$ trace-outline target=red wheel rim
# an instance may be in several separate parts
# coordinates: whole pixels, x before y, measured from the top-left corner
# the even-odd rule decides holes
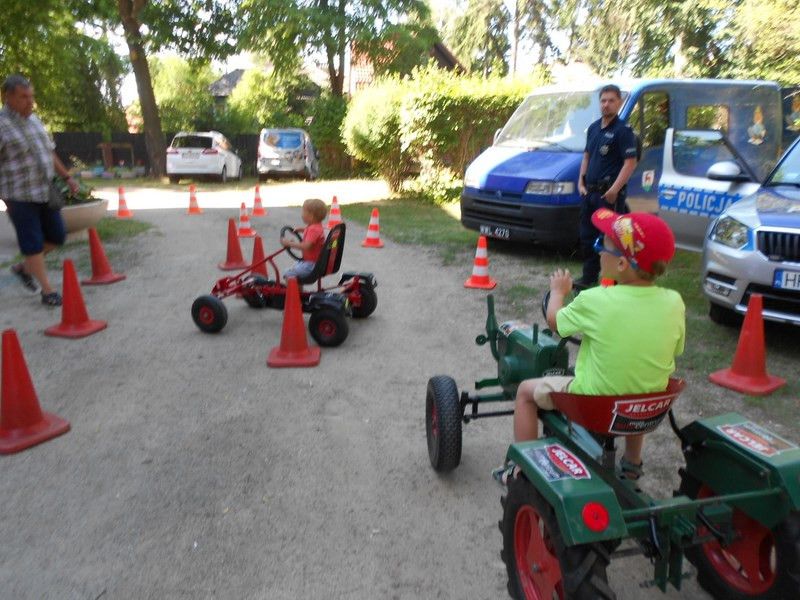
[[[435,402],[432,402],[431,404],[430,419],[431,436],[437,439],[439,434],[438,419],[438,415]]]
[[[204,306],[200,308],[198,315],[200,322],[206,325],[212,325],[215,319],[215,315],[213,309],[207,306]]]
[[[706,557],[720,577],[731,587],[746,594],[755,595],[767,592],[773,585],[776,573],[774,536],[770,530],[738,509],[734,509],[732,521],[732,525],[736,538],[730,545],[723,547],[715,540],[703,544],[702,549]],[[703,486],[698,493],[698,498],[706,498],[716,496],[710,488]],[[703,536],[708,533],[706,527],[700,527],[697,532]]]
[[[541,516],[535,508],[526,504],[517,511],[514,527],[514,546],[516,569],[525,600],[551,600],[564,598],[562,575],[559,561],[552,546],[550,535]]]
[[[321,335],[328,338],[332,337],[336,334],[337,330],[337,326],[334,320],[326,319],[319,322],[318,326],[318,330]]]

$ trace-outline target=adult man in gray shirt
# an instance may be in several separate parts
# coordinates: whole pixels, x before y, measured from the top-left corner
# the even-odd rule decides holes
[[[8,214],[16,230],[19,248],[24,257],[23,262],[12,266],[11,270],[30,291],[35,292],[41,287],[42,303],[48,306],[59,306],[62,300],[60,294],[55,291],[48,280],[44,257],[50,251],[64,242],[66,236],[60,210],[48,207],[50,183],[55,173],[65,178],[73,193],[78,190],[78,186],[54,152],[55,145],[40,120],[33,114],[34,102],[34,91],[30,81],[19,75],[10,75],[1,85],[4,106],[0,111],[0,198],[5,202]]]

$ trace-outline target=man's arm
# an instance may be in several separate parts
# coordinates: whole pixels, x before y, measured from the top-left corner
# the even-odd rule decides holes
[[[73,194],[77,192],[79,188],[78,184],[71,176],[66,168],[60,160],[55,152],[53,152],[53,161],[56,173],[66,180],[69,187]]]
[[[578,181],[578,186],[579,194],[583,196],[587,195],[587,190],[584,181],[585,175],[588,168],[589,156],[588,152],[584,152],[582,160],[580,167]]]
[[[624,162],[623,166],[614,182],[607,192],[603,195],[603,199],[609,204],[614,204],[621,189],[625,186],[636,167],[637,163],[636,158],[627,158]]]
[[[558,333],[557,328],[556,316],[558,312],[563,306],[565,297],[572,289],[573,282],[569,270],[556,269],[550,277],[550,297],[547,309],[546,317],[548,325],[553,332]]]

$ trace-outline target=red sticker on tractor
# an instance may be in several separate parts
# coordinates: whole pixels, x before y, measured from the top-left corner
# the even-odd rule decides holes
[[[624,400],[615,402],[612,422],[609,428],[609,433],[620,435],[630,435],[650,431],[659,424],[671,406],[675,397],[666,395],[646,399]]]
[[[568,450],[559,444],[553,444],[529,449],[524,452],[532,461],[537,470],[549,481],[554,481],[564,479],[591,479],[591,474],[582,461]]]
[[[797,448],[794,444],[759,426],[751,422],[738,423],[740,424],[721,425],[717,427],[722,433],[738,444],[753,452],[769,457],[773,456],[787,450]]]

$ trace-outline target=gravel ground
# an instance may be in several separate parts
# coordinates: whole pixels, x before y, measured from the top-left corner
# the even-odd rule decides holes
[[[431,375],[448,374],[465,388],[496,370],[487,348],[473,343],[485,324],[485,293],[461,287],[472,265],[444,266],[434,251],[386,242],[382,250],[361,248],[366,229],[349,223],[343,270],[374,271],[378,281],[378,309],[368,320],[351,322],[350,336],[340,348],[323,349],[320,366],[310,369],[268,369],[265,362],[270,349],[279,343],[282,319],[279,311],[250,309],[241,300],[229,299],[229,325],[218,335],[204,335],[193,324],[188,311],[195,296],[207,293],[222,274],[215,265],[225,257],[226,224],[245,194],[199,194],[204,216],[186,217],[187,194],[168,191],[127,190],[128,206],[154,229],[112,248],[114,269],[128,274],[125,281],[106,287],[84,287],[83,293],[91,318],[108,320],[108,329],[82,340],[53,339],[41,333],[61,317],[21,290],[6,271],[0,275],[0,327],[17,329],[42,407],[71,421],[71,432],[16,455],[1,457],[0,516],[0,597],[12,599],[183,598],[289,599],[302,598],[506,598],[506,571],[500,559],[500,489],[490,480],[489,471],[501,461],[511,437],[511,419],[481,420],[466,427],[462,465],[449,476],[437,476],[429,466],[425,442],[424,405],[426,382]],[[253,220],[269,251],[277,246],[278,231],[283,224],[299,224],[299,209],[286,207],[312,194],[325,198],[338,191],[346,221],[346,202],[383,197],[382,185],[360,182],[336,187],[329,183],[273,186],[264,195],[269,217]],[[653,575],[648,561],[640,557],[615,561],[609,577],[620,598],[706,598],[690,577],[683,591],[662,595],[642,583]],[[666,426],[652,436],[647,488],[667,496],[676,483],[679,450]],[[14,254],[14,240],[5,218],[0,220],[0,259]],[[502,265],[494,277],[521,276]],[[248,257],[253,243],[245,240],[242,247]]]

